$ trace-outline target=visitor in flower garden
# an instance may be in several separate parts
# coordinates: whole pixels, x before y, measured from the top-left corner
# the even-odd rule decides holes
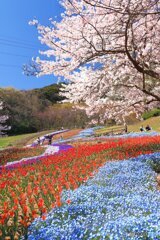
[[[46,139],[49,144],[49,135],[48,134],[43,137],[45,137],[45,141]]]
[[[52,143],[52,136],[50,136],[52,135],[48,136],[48,144],[51,145]]]
[[[45,137],[41,137],[40,139],[41,141],[40,145],[43,145],[45,140]]]
[[[38,136],[37,141],[38,145],[40,145],[41,141],[39,137]]]
[[[128,128],[126,122],[124,125],[124,130],[126,134],[128,132]]]
[[[151,128],[148,124],[145,129],[147,130],[145,131],[150,131],[151,129]]]
[[[143,130],[144,132],[143,124],[140,128],[141,133]]]

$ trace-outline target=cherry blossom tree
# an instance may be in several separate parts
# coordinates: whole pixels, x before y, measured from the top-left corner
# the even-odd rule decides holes
[[[8,116],[6,115],[0,115],[0,136],[5,134],[5,131],[9,130],[11,128],[9,126],[5,125],[6,121],[8,118]],[[0,112],[1,114],[1,110],[3,109],[3,103],[4,102],[0,101]]]
[[[84,102],[90,115],[99,113],[100,119],[109,118],[113,118],[117,121],[123,121],[126,115],[136,111],[138,117],[145,110],[159,105],[160,101],[160,4],[160,0],[62,0],[61,3],[64,8],[64,12],[62,15],[62,20],[58,22],[51,20],[51,27],[41,25],[36,19],[29,23],[37,26],[41,43],[47,45],[49,49],[45,51],[40,51],[41,58],[37,57],[31,66],[24,66],[24,71],[28,74],[34,74],[38,76],[49,74],[60,76],[69,81],[69,84],[64,86],[63,94],[72,102]]]

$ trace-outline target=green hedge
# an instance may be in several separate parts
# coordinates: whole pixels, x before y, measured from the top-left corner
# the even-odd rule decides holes
[[[152,111],[145,112],[142,116],[144,120],[151,118],[151,117],[160,116],[160,109],[156,108],[154,109],[150,110]]]
[[[147,161],[155,172],[158,173],[160,173],[160,159],[158,158],[154,158],[156,159],[150,159]]]

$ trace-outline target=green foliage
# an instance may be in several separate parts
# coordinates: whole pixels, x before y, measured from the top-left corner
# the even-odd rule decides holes
[[[72,128],[85,126],[85,125],[88,120],[84,110],[77,110],[73,108],[73,104],[66,103],[64,104],[57,104],[57,101],[61,101],[63,98],[59,94],[61,84],[54,84],[47,87],[26,91],[20,91],[12,88],[8,88],[0,89],[0,97],[3,101],[5,103],[4,114],[7,114],[9,117],[7,125],[11,126],[11,130],[7,133],[10,135],[15,135],[27,133],[31,133],[40,131],[44,130],[61,128],[62,126],[66,128]]]
[[[156,108],[154,109],[150,110],[152,111],[145,112],[142,116],[144,120],[148,119],[152,117],[160,116],[160,109]]]
[[[87,124],[88,118],[84,110],[77,109],[73,108],[73,105],[64,103],[66,104],[54,104],[54,105],[47,108],[46,109],[44,112],[39,115],[42,128],[44,129],[48,129],[55,128],[57,129],[63,126],[65,128],[81,128]]]
[[[156,158],[154,159],[150,159],[147,161],[156,173],[160,173],[160,158]]]
[[[34,92],[38,94],[39,98],[43,99],[47,99],[49,101],[53,103],[56,103],[60,101],[64,100],[64,97],[63,97],[59,95],[60,89],[62,86],[62,84],[54,84],[41,88],[32,90],[33,94]]]
[[[8,122],[7,122],[10,127],[11,125],[11,131],[10,129],[9,134],[13,135],[18,134],[36,132],[38,129],[38,123],[37,116],[39,112],[44,110],[46,106],[50,105],[49,104],[48,101],[40,101],[37,95],[36,94],[29,91],[19,91],[12,88],[8,88],[4,89],[0,89],[0,97],[3,101],[5,105],[5,112],[9,117]]]

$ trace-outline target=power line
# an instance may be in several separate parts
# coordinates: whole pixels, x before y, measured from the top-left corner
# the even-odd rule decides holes
[[[25,40],[21,40],[16,38],[7,38],[0,35],[0,45],[5,45],[11,47],[22,48],[26,49],[37,50],[38,46],[37,45]]]
[[[30,41],[26,40],[27,39],[23,40],[25,39],[20,39],[14,36],[10,36],[0,35],[0,38],[6,40],[6,39],[12,41],[22,42],[27,44],[36,46],[37,45],[32,43],[34,42]]]
[[[0,42],[1,45],[5,45],[11,47],[22,48],[26,49],[35,50],[35,48],[31,47],[27,46],[29,47],[25,46],[23,46],[15,44],[7,43]]]
[[[0,50],[0,54],[8,55],[18,57],[24,57],[27,58],[25,57],[29,58],[28,57],[30,58],[31,56],[24,55],[11,53],[7,52],[1,52]]]
[[[21,68],[21,67],[17,65],[5,64],[1,64],[0,62],[0,67],[15,67],[13,68],[17,67],[15,68]]]
[[[27,41],[17,40],[9,38],[0,37],[0,44],[3,45],[15,47],[30,49],[34,49],[34,51],[37,47],[37,45],[29,43],[25,42]]]
[[[36,47],[36,45],[35,44],[25,43],[25,41],[18,41],[13,39],[1,38],[0,36],[0,41],[5,42],[13,43],[14,44],[19,44],[28,46],[32,47]]]

